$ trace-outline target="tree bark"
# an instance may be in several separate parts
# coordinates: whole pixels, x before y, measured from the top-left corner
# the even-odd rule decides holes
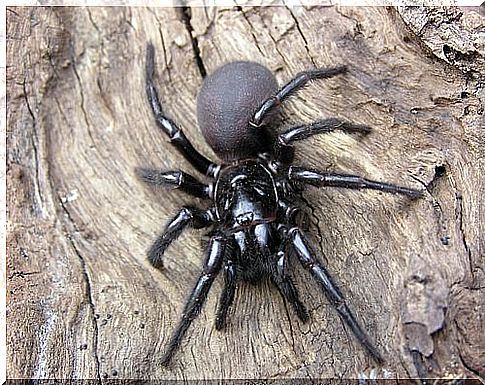
[[[167,379],[419,377],[474,378],[484,371],[483,341],[479,333],[483,326],[483,239],[480,235],[483,156],[483,48],[476,39],[485,22],[478,9],[314,7],[101,8],[8,8],[7,13],[7,205],[8,209],[7,266],[8,378],[152,378]],[[349,73],[332,79],[314,82],[284,105],[285,127],[326,117],[337,117],[373,127],[372,133],[364,138],[338,133],[323,135],[298,144],[296,163],[321,169],[355,174],[424,190],[424,196],[416,201],[372,191],[354,191],[331,188],[307,190],[308,231],[317,251],[387,362],[377,366],[354,338],[313,280],[294,262],[292,266],[303,302],[309,307],[311,321],[302,325],[271,285],[239,285],[226,331],[216,332],[213,319],[223,280],[217,278],[203,311],[190,328],[169,370],[159,365],[163,349],[182,311],[184,301],[201,271],[204,254],[200,231],[185,232],[167,251],[164,271],[155,270],[146,260],[146,251],[167,221],[183,204],[207,205],[180,192],[150,189],[136,177],[134,167],[143,166],[196,173],[156,127],[144,91],[145,50],[148,40],[156,47],[157,83],[164,109],[182,128],[197,149],[217,160],[197,129],[196,98],[204,74],[231,60],[253,60],[268,66],[282,85],[298,72],[308,68],[348,64]],[[465,43],[452,38],[455,31]]]

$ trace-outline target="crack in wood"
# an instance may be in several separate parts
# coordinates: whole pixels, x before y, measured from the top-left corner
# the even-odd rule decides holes
[[[194,31],[193,27],[191,23],[191,8],[187,6],[182,6],[180,9],[180,15],[183,22],[189,35],[191,42],[194,58],[202,78],[206,77],[207,73],[201,54],[199,46],[197,37],[194,35]]]
[[[471,275],[471,278],[475,281],[474,263],[473,262],[472,253],[467,241],[466,237],[466,233],[464,228],[463,213],[463,195],[459,191],[455,191],[455,199],[456,203],[455,216],[458,223],[461,236],[462,243],[464,247],[467,254],[469,266],[469,271]]]
[[[294,13],[288,5],[284,5],[288,10],[293,20],[294,21],[298,32],[304,42],[304,46],[307,54],[314,67],[317,67],[316,63],[310,51],[308,42],[301,28],[298,20],[294,14]]]
[[[262,50],[256,37],[255,30],[251,22],[244,11],[242,7],[239,6],[235,9],[241,13],[244,19],[249,26],[250,28],[250,32],[257,49],[263,57],[265,56]]]
[[[23,94],[29,114],[32,119],[32,129],[30,130],[31,138],[31,142],[32,148],[34,155],[32,159],[34,163],[35,173],[34,194],[36,198],[33,205],[34,212],[42,217],[45,217],[44,209],[43,204],[44,201],[40,187],[41,184],[40,179],[40,168],[39,161],[38,140],[37,132],[38,126],[36,117],[30,105],[28,94],[26,87],[26,77],[24,74],[23,83]]]
[[[95,142],[91,132],[90,125],[88,120],[87,113],[85,108],[85,104],[83,88],[81,78],[77,70],[77,66],[76,61],[74,55],[74,48],[72,43],[71,45],[71,54],[72,66],[73,72],[78,83],[80,89],[79,91],[80,101],[80,105],[82,113],[86,126],[87,131],[92,143],[92,146],[94,146]]]
[[[98,354],[99,328],[96,319],[96,308],[94,302],[92,290],[92,285],[87,268],[87,264],[70,233],[66,231],[66,239],[72,247],[80,262],[86,289],[86,297],[91,313],[92,325],[94,332],[93,350],[95,358],[95,369],[97,379],[101,385],[101,361]],[[71,224],[75,231],[79,233],[76,225],[64,203],[62,198],[58,195],[58,200],[60,203],[61,207],[66,215],[67,221]]]
[[[158,30],[162,45],[163,57],[166,71],[167,71],[169,83],[172,83],[172,78],[167,53],[167,49],[165,40],[161,26],[162,25],[157,15],[153,10],[152,8],[148,7],[147,9],[154,17],[158,25]]]

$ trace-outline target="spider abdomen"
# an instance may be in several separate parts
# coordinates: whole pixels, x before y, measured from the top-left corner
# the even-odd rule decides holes
[[[270,70],[258,63],[243,61],[238,61],[226,64],[219,68],[205,79],[197,98],[197,115],[200,128],[207,142],[220,158],[226,161],[256,156],[258,153],[270,151],[271,141],[264,129],[251,127],[249,123],[255,112],[267,98],[275,94],[278,89],[278,83]]]

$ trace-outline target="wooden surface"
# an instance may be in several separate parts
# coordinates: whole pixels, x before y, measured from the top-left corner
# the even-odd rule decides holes
[[[450,38],[446,51],[438,50],[446,36],[439,32],[446,27],[475,39],[484,22],[479,9],[438,9],[317,7],[229,8],[135,8],[38,8],[11,8],[7,12],[7,75],[8,293],[7,306],[8,378],[152,378],[175,379],[373,377],[404,378],[420,376],[456,378],[475,377],[485,364],[479,331],[483,326],[483,237],[479,236],[483,182],[483,69],[474,64],[483,58],[483,46],[462,47]],[[346,172],[426,190],[418,202],[376,192],[329,189],[307,190],[309,232],[318,252],[387,361],[378,367],[365,353],[311,279],[294,264],[297,283],[312,320],[303,326],[272,287],[239,285],[226,332],[216,332],[213,319],[222,280],[216,280],[204,310],[190,328],[170,370],[159,366],[160,355],[202,266],[201,231],[187,231],[166,253],[166,272],[151,268],[144,253],[176,209],[186,203],[203,204],[184,194],[150,188],[136,179],[135,166],[148,166],[194,172],[157,129],[145,99],[143,67],[146,43],[150,40],[156,45],[159,93],[167,113],[183,127],[188,137],[203,153],[216,159],[197,129],[195,101],[203,76],[229,60],[250,59],[270,67],[281,84],[303,69],[348,63],[350,73],[327,81],[315,82],[285,105],[286,126],[331,115],[373,127],[373,132],[364,138],[336,133],[297,144],[297,163],[325,169]]]

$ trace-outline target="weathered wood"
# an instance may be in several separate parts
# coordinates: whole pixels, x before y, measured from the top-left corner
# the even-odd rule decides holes
[[[373,376],[395,378],[422,376],[461,378],[472,377],[484,369],[479,333],[483,325],[480,314],[483,279],[480,197],[484,195],[480,175],[483,160],[483,67],[461,65],[477,57],[483,62],[483,51],[446,63],[427,49],[437,41],[402,22],[401,13],[409,20],[408,9],[327,7],[223,8],[98,8],[14,8],[7,10],[8,118],[7,146],[8,224],[8,378],[153,378],[176,379],[339,377]],[[160,353],[181,313],[183,302],[201,270],[203,252],[198,231],[187,232],[167,251],[165,272],[157,271],[146,262],[145,251],[177,208],[188,203],[204,204],[182,194],[151,189],[136,179],[135,166],[149,166],[193,172],[189,164],[173,149],[154,124],[144,93],[144,62],[146,42],[150,40],[156,45],[159,93],[167,113],[183,127],[188,137],[203,153],[216,159],[196,128],[195,101],[204,71],[209,73],[226,61],[245,59],[259,61],[274,71],[281,84],[302,69],[348,63],[351,72],[338,78],[314,83],[285,105],[286,125],[332,115],[374,127],[366,138],[338,133],[312,139],[297,145],[298,162],[323,169],[343,171],[426,190],[423,198],[412,202],[404,198],[373,192],[327,189],[307,191],[309,231],[323,259],[387,361],[378,368],[358,344],[309,277],[294,264],[302,298],[310,310],[311,322],[302,326],[273,287],[240,285],[226,332],[216,332],[212,323],[221,284],[217,279],[204,310],[188,332],[171,370],[159,366]],[[484,21],[480,14],[455,9],[439,13],[451,23],[470,17]],[[429,18],[425,27],[432,30],[433,18]]]

